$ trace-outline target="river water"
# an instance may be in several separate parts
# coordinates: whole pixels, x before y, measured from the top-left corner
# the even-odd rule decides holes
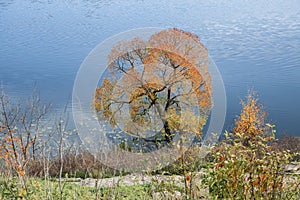
[[[208,49],[211,56],[219,68],[225,84],[227,97],[227,114],[224,129],[230,129],[234,118],[239,113],[240,107],[239,100],[247,94],[247,90],[252,89],[257,91],[261,102],[269,113],[269,120],[275,124],[279,133],[286,133],[300,136],[299,126],[300,116],[300,0],[283,1],[277,0],[268,1],[224,0],[186,1],[180,0],[174,1],[152,0],[66,0],[0,0],[0,80],[9,94],[14,97],[24,97],[30,94],[36,83],[43,99],[53,103],[54,110],[59,110],[63,108],[67,101],[71,99],[73,83],[77,72],[83,60],[94,47],[108,37],[130,29],[146,27],[159,27],[166,28],[175,27],[198,34],[201,41]]]

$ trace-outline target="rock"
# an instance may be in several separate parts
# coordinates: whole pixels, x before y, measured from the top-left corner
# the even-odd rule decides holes
[[[300,164],[298,163],[292,163],[288,164],[285,168],[286,172],[296,172],[300,170]]]

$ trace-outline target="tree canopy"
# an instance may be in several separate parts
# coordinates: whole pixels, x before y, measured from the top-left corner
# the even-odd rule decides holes
[[[170,143],[176,134],[191,133],[200,137],[202,129],[206,122],[210,110],[212,106],[211,78],[208,72],[208,51],[199,40],[197,35],[174,28],[161,31],[151,36],[147,42],[138,37],[128,41],[119,42],[111,51],[109,58],[109,63],[105,75],[101,80],[100,85],[95,91],[94,106],[100,120],[107,121],[111,127],[120,129],[125,133],[134,137],[147,139],[151,138],[157,141],[162,141]]]

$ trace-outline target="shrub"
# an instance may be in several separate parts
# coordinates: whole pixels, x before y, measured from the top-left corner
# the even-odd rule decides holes
[[[226,138],[215,151],[214,158],[211,168],[207,168],[207,173],[204,177],[204,183],[209,189],[210,194],[215,198],[246,199],[280,199],[285,198],[292,192],[297,195],[296,191],[300,189],[296,181],[287,181],[288,177],[285,171],[285,166],[292,157],[292,154],[287,151],[279,151],[275,149],[267,143],[276,139],[272,136],[267,138],[259,137],[259,136],[249,141],[249,146],[245,146],[241,141],[243,141],[242,135],[235,135],[233,140],[232,138],[232,134],[226,133]]]
[[[203,177],[203,183],[209,190],[210,195],[216,199],[299,199],[300,192],[299,179],[286,174],[285,167],[295,155],[287,150],[279,150],[276,143],[274,126],[270,125],[265,122],[265,113],[262,109],[261,105],[257,103],[257,101],[252,92],[248,94],[246,103],[242,101],[243,108],[240,115],[236,121],[233,133],[225,132],[225,139],[220,143],[214,147],[211,156],[211,166],[205,171],[207,172]]]

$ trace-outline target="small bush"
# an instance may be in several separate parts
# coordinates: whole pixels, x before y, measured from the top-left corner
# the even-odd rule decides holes
[[[214,158],[211,168],[207,168],[207,175],[204,176],[204,183],[209,189],[210,194],[215,198],[244,199],[286,199],[288,194],[290,198],[299,198],[299,183],[297,183],[297,179],[294,181],[288,181],[288,177],[285,171],[285,167],[288,162],[292,158],[292,154],[287,151],[279,151],[275,149],[267,143],[276,139],[272,137],[267,138],[259,137],[254,138],[249,141],[249,146],[246,146],[242,143],[243,139],[241,135],[235,135],[234,139],[230,138],[231,134],[226,134],[226,138],[215,151]]]
[[[299,177],[294,177],[285,173],[286,166],[293,158],[296,155],[287,150],[279,149],[275,137],[275,133],[274,126],[265,123],[265,113],[260,105],[254,97],[253,93],[249,93],[246,103],[242,101],[243,108],[240,115],[236,121],[233,133],[225,133],[225,139],[213,148],[211,155],[211,167],[206,169],[206,173],[203,177],[203,183],[209,190],[210,195],[215,199],[300,199],[300,188]]]

